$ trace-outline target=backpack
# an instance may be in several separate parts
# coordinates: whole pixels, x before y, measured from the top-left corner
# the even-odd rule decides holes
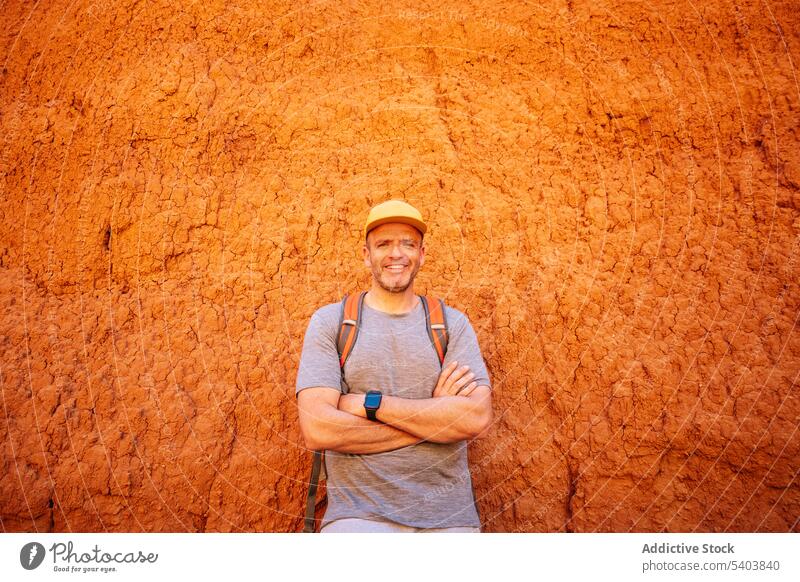
[[[341,303],[341,310],[337,340],[337,349],[339,356],[340,369],[343,371],[344,366],[355,345],[360,327],[364,298],[367,292],[362,292],[358,294],[345,295]],[[433,296],[423,296],[419,295],[425,314],[426,328],[430,341],[442,366],[446,355],[449,337],[447,323],[443,301]],[[309,483],[303,533],[311,533],[315,531],[316,496],[323,463],[324,451],[314,451],[312,469]]]

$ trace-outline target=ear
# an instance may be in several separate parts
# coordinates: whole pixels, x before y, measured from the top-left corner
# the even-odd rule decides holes
[[[419,255],[420,255],[419,263],[420,267],[424,265],[425,259],[425,255],[426,247],[424,241],[423,241],[420,247]]]
[[[370,253],[368,243],[365,243],[362,248],[362,253],[363,257],[364,265],[371,268]]]

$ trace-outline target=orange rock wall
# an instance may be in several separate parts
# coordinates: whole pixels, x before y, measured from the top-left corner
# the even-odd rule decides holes
[[[439,294],[472,318],[494,381],[496,421],[489,437],[470,446],[479,507],[486,531],[799,531],[800,527],[799,337],[800,175],[800,21],[795,2],[713,0],[709,2],[312,2],[11,1],[2,10],[0,98],[0,392],[2,396],[0,516],[3,531],[298,531],[310,459],[299,438],[293,386],[305,324],[315,308],[369,282],[359,258],[360,229],[369,206],[392,196],[420,206],[432,225],[418,288]]]

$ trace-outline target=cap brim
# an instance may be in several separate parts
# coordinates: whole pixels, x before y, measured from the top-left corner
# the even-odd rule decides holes
[[[384,224],[391,223],[401,223],[409,225],[417,229],[423,235],[426,233],[427,229],[426,225],[420,221],[410,217],[383,217],[385,218],[378,219],[370,223],[365,229],[365,236],[372,230]]]

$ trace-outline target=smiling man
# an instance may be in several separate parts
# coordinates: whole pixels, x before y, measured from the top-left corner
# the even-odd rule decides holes
[[[345,319],[343,302],[327,305],[314,312],[306,332],[296,385],[301,431],[309,449],[325,452],[328,504],[321,531],[325,533],[348,532],[478,532],[480,527],[467,464],[467,440],[484,435],[492,421],[490,383],[474,331],[463,312],[444,306],[445,325],[430,326],[429,311],[439,308],[414,293],[414,279],[425,261],[424,235],[428,229],[418,210],[403,201],[388,201],[371,209],[365,225],[364,264],[372,271],[372,288],[360,297],[357,315],[351,320]],[[351,341],[342,342],[347,324],[357,328]]]

